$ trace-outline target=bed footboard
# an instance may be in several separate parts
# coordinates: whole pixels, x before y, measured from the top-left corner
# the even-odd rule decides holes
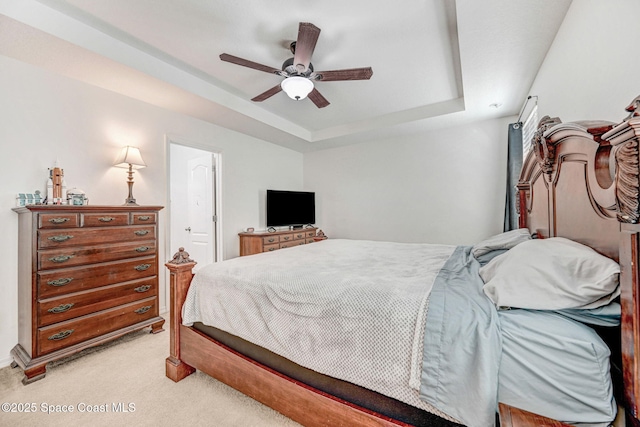
[[[165,264],[170,273],[170,354],[166,361],[166,376],[176,382],[181,380],[195,371],[196,369],[182,362],[180,356],[180,336],[182,325],[182,319],[181,310],[185,300],[193,275],[192,269],[197,263],[190,259],[188,253],[181,247],[170,262]]]

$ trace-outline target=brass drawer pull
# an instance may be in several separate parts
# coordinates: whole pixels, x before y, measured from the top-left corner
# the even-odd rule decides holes
[[[70,218],[66,217],[62,217],[58,218],[52,218],[48,221],[54,224],[62,224],[70,220]]]
[[[62,313],[67,311],[75,305],[72,303],[68,303],[66,304],[62,304],[56,307],[54,307],[50,309],[48,309],[48,312],[53,313]]]
[[[295,236],[299,239],[303,238],[304,235],[302,234],[298,234]]]
[[[149,216],[138,216],[138,220],[143,221],[147,221],[151,219],[151,217]]]
[[[74,237],[75,236],[69,235],[55,235],[57,236],[52,236],[47,239],[56,242],[63,242],[68,240]]]
[[[274,242],[276,240],[273,238],[269,238],[268,241],[270,243]]]
[[[74,279],[72,278],[63,278],[59,279],[51,280],[47,281],[47,284],[56,287],[63,286],[68,284]]]
[[[113,217],[100,217],[98,220],[101,222],[111,222],[115,220],[115,218]]]
[[[146,306],[139,308],[133,311],[138,314],[143,314],[150,310],[153,307],[151,306]]]
[[[290,236],[284,236],[283,239],[285,240],[289,240],[290,238]]]
[[[138,287],[134,288],[134,291],[141,293],[148,291],[152,286],[150,285],[145,285]]]
[[[150,248],[146,246],[142,246],[135,248],[135,251],[138,252],[145,252],[149,250]]]
[[[69,330],[62,331],[58,333],[48,337],[49,340],[61,340],[66,338],[71,335],[74,331],[73,329],[69,329]]]
[[[140,236],[144,236],[148,234],[149,232],[149,230],[138,230],[134,232],[136,235]]]
[[[148,269],[151,265],[149,264],[141,264],[134,267],[137,271],[144,271]]]
[[[277,248],[270,247],[272,248],[268,248],[268,251],[273,251]]]
[[[56,263],[60,263],[65,262],[74,257],[74,255],[61,255],[50,258],[49,257],[49,261]]]

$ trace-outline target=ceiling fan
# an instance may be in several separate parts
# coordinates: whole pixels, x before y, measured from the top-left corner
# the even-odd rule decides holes
[[[314,86],[314,82],[327,81],[362,80],[369,80],[373,73],[372,68],[368,67],[326,71],[315,71],[311,59],[314,50],[321,30],[313,24],[302,22],[299,25],[297,40],[290,44],[290,49],[294,56],[283,63],[282,68],[278,69],[224,53],[219,56],[221,60],[261,71],[278,75],[285,78],[281,83],[251,99],[255,102],[261,102],[284,90],[291,99],[301,100],[307,97],[320,109],[330,104]]]

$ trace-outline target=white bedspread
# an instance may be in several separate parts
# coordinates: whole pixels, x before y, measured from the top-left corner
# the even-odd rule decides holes
[[[329,239],[321,242],[252,256],[236,258],[201,268],[194,277],[183,308],[183,323],[188,326],[198,322],[221,329],[254,343],[312,370],[359,385],[436,414],[451,419],[420,399],[419,394],[424,328],[429,292],[439,271],[454,250],[456,246]]]

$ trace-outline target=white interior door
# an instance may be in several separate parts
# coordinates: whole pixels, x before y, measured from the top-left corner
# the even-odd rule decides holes
[[[168,149],[169,189],[170,200],[169,207],[169,230],[170,236],[166,255],[169,260],[179,248],[183,247],[197,263],[196,270],[203,266],[218,261],[221,254],[221,241],[220,223],[217,212],[221,207],[219,203],[219,181],[221,154],[217,152],[185,145],[180,141],[169,139]]]
[[[212,153],[207,153],[187,161],[187,225],[184,230],[188,232],[188,239],[191,257],[196,260],[201,260],[196,267],[214,262],[215,258],[215,213],[214,202],[215,198],[214,191],[214,182],[215,172],[214,157]]]

